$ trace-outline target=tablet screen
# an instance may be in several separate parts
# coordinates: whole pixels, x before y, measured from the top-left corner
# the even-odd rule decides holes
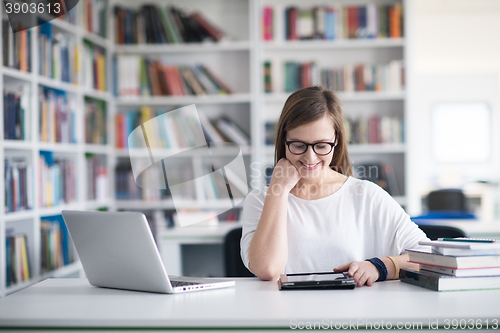
[[[290,282],[313,281],[330,281],[338,279],[345,279],[345,277],[343,273],[333,273],[329,274],[318,274],[296,275],[287,275],[287,281]]]

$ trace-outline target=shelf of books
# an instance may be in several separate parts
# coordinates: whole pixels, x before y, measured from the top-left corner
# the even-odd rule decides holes
[[[167,220],[172,221],[175,210],[204,211],[225,211],[230,203],[224,181],[216,178],[201,180],[196,175],[210,173],[211,158],[220,159],[241,154],[248,174],[254,156],[252,152],[256,141],[252,139],[252,124],[256,116],[254,88],[250,79],[253,66],[252,61],[254,45],[250,36],[254,18],[251,14],[251,1],[189,1],[175,0],[170,2],[154,1],[144,5],[129,1],[115,1],[110,4],[114,15],[111,25],[113,48],[114,107],[115,187],[116,208],[140,210],[149,213],[153,211],[167,211]],[[176,196],[168,189],[151,189],[138,187],[133,175],[129,149],[136,148],[129,145],[129,135],[140,125],[148,122],[168,129],[148,138],[155,155],[168,157],[167,179],[182,178],[186,181],[180,194]],[[199,119],[181,116],[165,117],[169,112],[195,103]],[[236,200],[244,196],[246,182],[244,173],[235,182],[244,188],[235,187],[232,194]],[[134,158],[148,158],[150,151],[134,151]],[[201,137],[191,135],[194,124],[201,124]],[[231,146],[217,149],[212,143],[226,142]],[[182,174],[174,175],[176,170],[180,170]]]
[[[406,204],[406,184],[405,159],[406,154],[405,131],[405,64],[404,1],[395,0],[382,3],[370,0],[353,3],[339,0],[302,3],[294,0],[272,1],[260,0],[259,9],[261,18],[259,33],[262,45],[260,54],[261,78],[261,100],[263,112],[260,125],[263,133],[264,160],[269,167],[273,164],[276,124],[282,107],[290,93],[300,88],[318,84],[337,93],[343,105],[346,118],[345,126],[349,141],[349,150],[354,176],[376,182],[385,189],[402,205]],[[272,168],[268,168],[264,174],[268,183]],[[375,171],[369,174],[360,173],[366,168]]]
[[[2,17],[1,34],[2,65],[0,69],[0,87],[4,97],[0,102],[1,116],[0,155],[0,167],[3,171],[0,184],[5,190],[0,193],[0,199],[3,203],[0,209],[0,297],[22,289],[47,277],[79,275],[82,271],[60,213],[64,209],[88,209],[113,208],[111,184],[113,149],[107,137],[108,106],[113,97],[109,92],[110,83],[105,81],[109,58],[109,44],[103,22],[107,8],[106,0],[81,0],[75,9],[61,17],[52,20],[43,15],[38,18],[39,26],[17,32],[13,32],[7,17]]]

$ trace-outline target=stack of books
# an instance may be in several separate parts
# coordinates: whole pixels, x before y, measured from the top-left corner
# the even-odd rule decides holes
[[[500,239],[493,239],[489,240],[465,238],[455,238],[453,239],[440,239],[436,241],[422,241],[418,244],[431,246],[431,250],[408,250],[410,262],[420,264],[420,271],[415,271],[402,268],[400,275],[401,281],[437,291],[496,289],[500,289]]]

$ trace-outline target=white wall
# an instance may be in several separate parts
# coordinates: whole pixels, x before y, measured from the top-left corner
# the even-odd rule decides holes
[[[431,188],[440,186],[459,187],[469,180],[479,180],[498,181],[500,177],[500,138],[498,134],[500,126],[500,86],[497,81],[500,76],[500,1],[496,0],[408,0],[407,5],[408,67],[408,89],[409,93],[407,109],[408,133],[407,137],[409,146],[407,163],[408,179],[408,209],[411,216],[421,213],[420,197]],[[490,105],[492,112],[493,149],[490,161],[481,164],[465,163],[458,164],[440,163],[433,157],[430,149],[432,145],[430,115],[430,107],[437,102],[455,102],[484,101]],[[451,118],[450,126],[454,125]]]

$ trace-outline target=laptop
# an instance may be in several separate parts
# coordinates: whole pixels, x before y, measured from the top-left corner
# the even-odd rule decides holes
[[[145,215],[139,212],[100,212],[63,210],[62,215],[79,257],[86,275],[91,285],[99,287],[163,293],[180,293],[230,287],[235,285],[235,280],[205,278],[169,277],[163,264]]]

